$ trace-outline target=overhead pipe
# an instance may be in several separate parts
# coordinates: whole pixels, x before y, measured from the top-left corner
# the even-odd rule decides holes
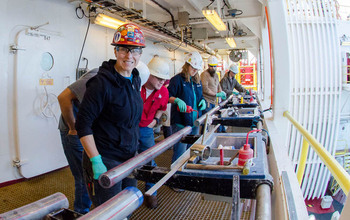
[[[21,207],[10,211],[5,213],[0,214],[0,219],[13,220],[19,220],[38,219],[42,219],[47,215],[52,212],[57,211],[63,208],[68,208],[69,204],[68,200],[64,194],[60,193],[56,193],[54,194],[37,201]]]
[[[165,151],[178,142],[184,136],[189,134],[193,129],[189,126],[188,126],[170,136],[147,150],[130,159],[123,163],[100,175],[99,180],[100,185],[105,188],[109,188],[119,182],[130,174],[131,174],[134,169],[146,164]]]
[[[125,189],[104,203],[94,209],[77,220],[95,220],[106,219],[110,220],[115,219],[115,220],[124,219],[128,216],[139,207],[143,204],[143,196],[142,192],[135,187],[126,187]]]
[[[270,107],[273,107],[274,101],[274,73],[273,56],[273,52],[271,38],[272,38],[271,35],[270,23],[268,11],[267,6],[265,6],[265,11],[267,23],[269,40],[269,48],[270,62],[271,80],[271,100]]]
[[[205,120],[207,115],[210,116],[217,111],[227,104],[227,102],[231,100],[233,97],[233,95],[230,95],[226,100],[222,102],[217,106],[212,109],[205,114],[203,115],[194,122],[194,125],[198,127],[199,126],[204,123]]]

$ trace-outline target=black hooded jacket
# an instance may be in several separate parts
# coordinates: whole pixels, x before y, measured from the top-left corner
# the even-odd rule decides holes
[[[76,125],[76,129],[80,138],[89,135],[93,134],[97,149],[102,156],[115,160],[124,161],[134,156],[137,149],[139,136],[139,123],[141,119],[143,104],[140,94],[140,90],[141,80],[138,72],[135,68],[132,72],[133,77],[132,82],[119,74],[114,67],[116,60],[104,61],[99,69],[98,74],[87,82],[87,88],[77,116]]]

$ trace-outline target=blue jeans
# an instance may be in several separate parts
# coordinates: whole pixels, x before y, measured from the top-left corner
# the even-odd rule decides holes
[[[202,115],[206,114],[208,112],[215,107],[215,105],[211,103],[208,103],[205,99],[207,109],[206,107],[206,109],[202,111]],[[222,124],[217,130],[217,132],[225,132],[226,130],[224,126]]]
[[[93,175],[92,166],[90,160],[85,152],[83,154],[83,160],[84,178],[87,185],[88,190],[90,198],[95,206],[96,207],[102,204],[120,192],[127,187],[130,186],[137,187],[137,180],[133,178],[129,178],[127,177],[110,188],[104,188],[99,184],[98,180],[93,179]],[[107,168],[109,170],[119,165],[125,161],[118,161],[107,158],[102,155],[102,160],[104,164]]]
[[[187,144],[178,142],[178,143],[175,144],[173,148],[173,152],[172,163],[176,161],[191,145],[192,144]],[[199,133],[199,127],[194,126],[193,128],[192,126],[192,130],[190,134],[191,135],[198,135]],[[172,125],[172,130],[173,134],[182,129],[176,125]]]
[[[147,150],[151,147],[155,145],[154,137],[153,128],[144,127],[140,127],[139,129],[140,133],[139,144],[138,149],[138,153],[141,153]],[[146,182],[145,187],[145,191],[147,191],[156,184]],[[148,165],[154,166],[158,166],[157,165],[153,159]],[[156,192],[152,195],[157,195],[157,192]]]
[[[166,138],[172,135],[172,131],[171,126],[163,126],[165,125],[162,126],[164,138]]]
[[[68,135],[67,136],[68,132],[60,131],[61,137],[64,152],[66,157],[72,174],[74,178],[75,184],[75,191],[74,210],[79,213],[83,214],[88,213],[92,202],[90,201],[88,193],[85,184],[83,176],[82,161],[83,146],[82,146],[80,141],[77,135]]]

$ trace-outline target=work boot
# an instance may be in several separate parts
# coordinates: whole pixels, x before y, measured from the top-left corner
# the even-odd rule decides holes
[[[153,195],[149,196],[151,195],[144,195],[144,200],[146,207],[151,208],[149,209],[153,209],[157,208],[158,204],[157,197]]]

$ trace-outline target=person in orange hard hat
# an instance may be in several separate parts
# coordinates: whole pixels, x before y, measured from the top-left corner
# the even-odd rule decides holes
[[[77,115],[76,126],[77,133],[84,148],[83,159],[83,165],[85,181],[88,187],[89,195],[94,205],[98,206],[105,202],[117,194],[123,189],[129,186],[136,186],[136,179],[127,177],[110,188],[106,189],[100,186],[98,179],[101,174],[119,165],[136,155],[139,136],[139,125],[142,113],[143,102],[140,94],[141,82],[138,70],[135,68],[139,62],[145,43],[144,35],[139,27],[133,24],[128,23],[120,26],[116,31],[111,44],[114,48],[115,59],[103,62],[98,71],[97,75],[89,80],[86,85],[86,91]]]

